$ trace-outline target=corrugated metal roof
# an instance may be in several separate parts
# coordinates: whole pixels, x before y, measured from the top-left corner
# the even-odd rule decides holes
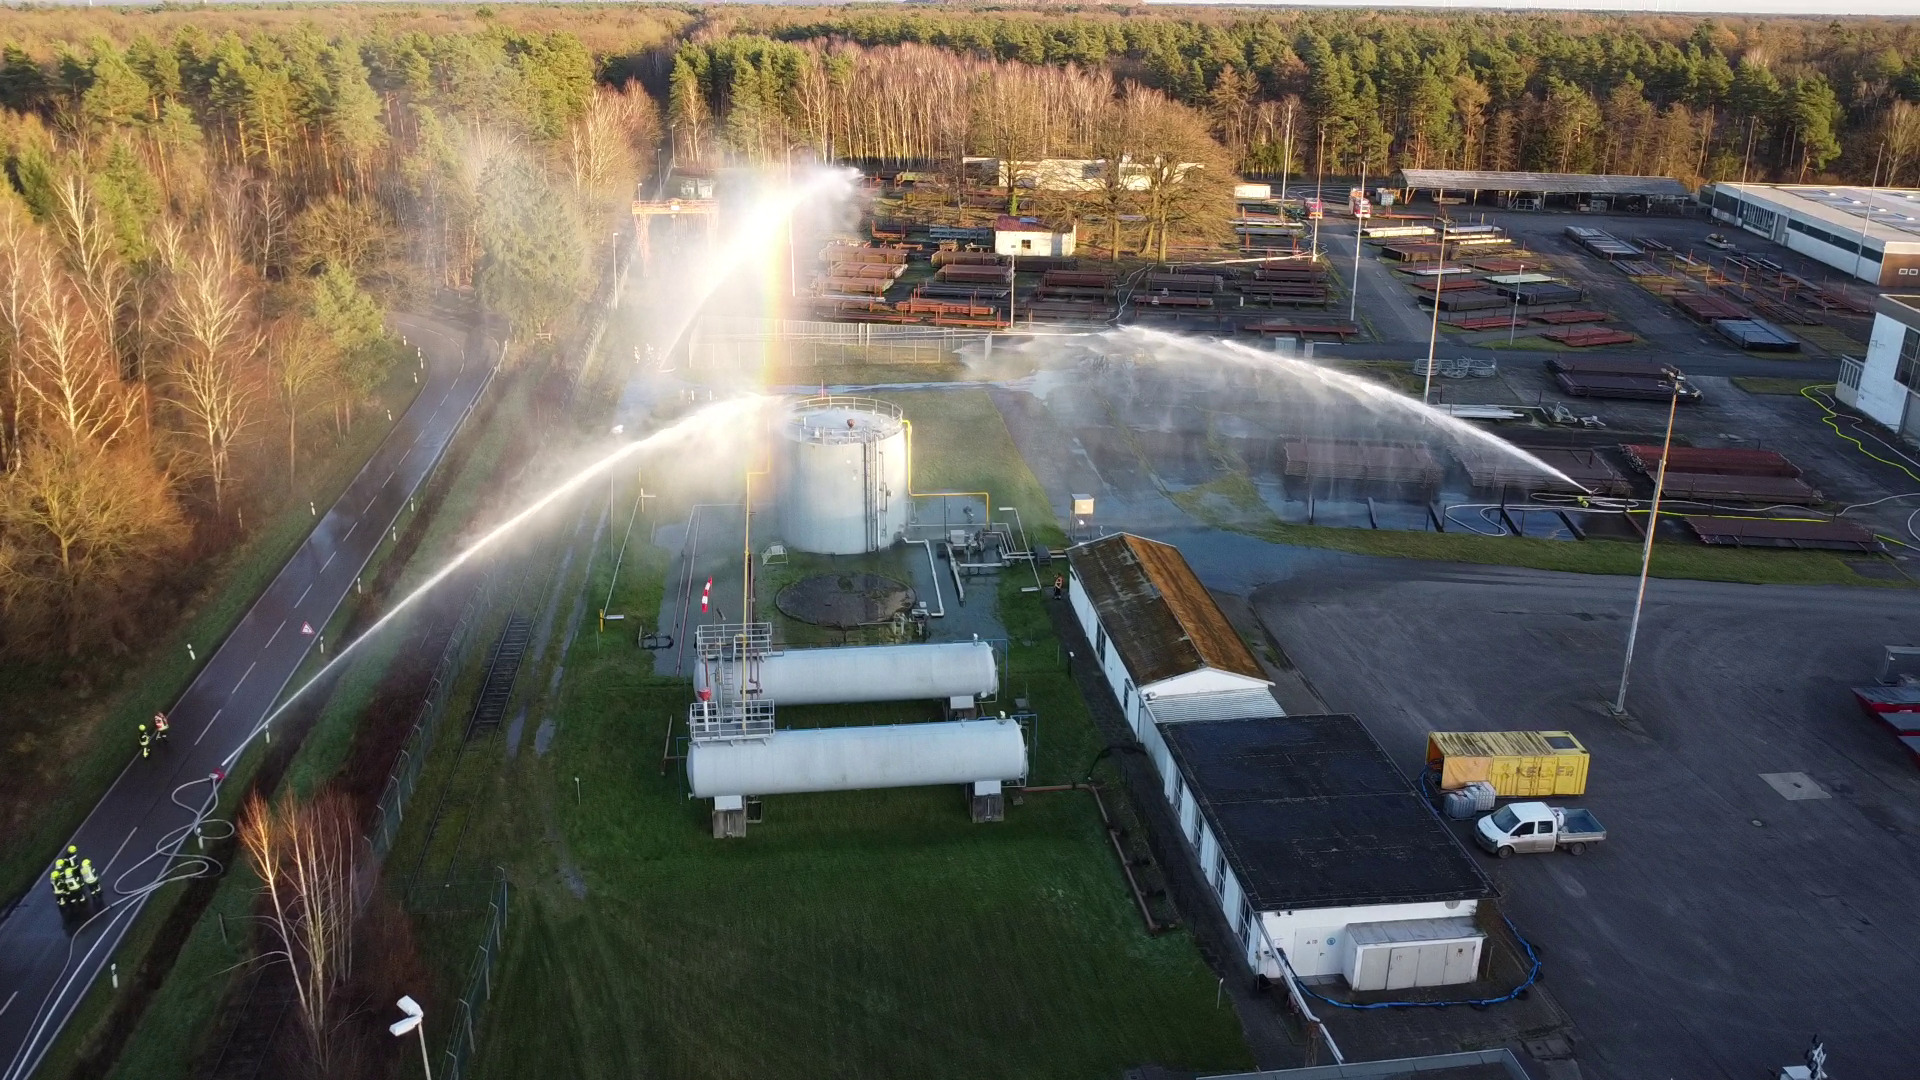
[[[1207,667],[1265,681],[1265,676],[1254,657],[1175,547],[1128,534],[1117,534],[1075,546],[1068,551],[1070,565],[1128,671],[1141,687]]]
[[[1146,703],[1156,722],[1169,723],[1281,716],[1285,714],[1267,687],[1249,687],[1244,689],[1157,697]]]
[[[1494,895],[1493,885],[1358,720],[1349,714],[1160,724],[1158,730],[1253,907],[1257,911],[1469,899]]]
[[[1506,171],[1407,169],[1399,173],[1400,187],[1468,191],[1521,191],[1548,194],[1599,194],[1691,198],[1693,194],[1685,185],[1670,177]]]

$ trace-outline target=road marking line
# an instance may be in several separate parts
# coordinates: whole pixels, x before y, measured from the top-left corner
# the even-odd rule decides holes
[[[286,620],[282,620],[284,621],[279,625],[271,636],[266,644],[262,646],[263,652],[265,648],[270,647],[274,640],[277,639],[278,633],[282,631],[286,624]]]
[[[200,734],[194,741],[194,745],[199,745],[201,741],[217,720],[224,710],[223,706],[221,709],[217,709],[215,714],[209,721]]]
[[[331,553],[330,553],[328,558],[321,568],[322,573],[328,567],[337,555],[337,550]]]
[[[311,582],[309,584],[296,601],[295,607],[297,608],[304,600],[313,586]]]
[[[359,522],[357,519],[350,527],[347,533],[342,538],[343,541],[351,536],[352,532],[356,529]]]
[[[379,497],[377,492],[374,497],[370,498],[369,502],[363,512],[369,512]]]
[[[389,475],[385,482],[383,482],[383,487],[391,483],[394,476],[397,472],[397,466],[396,469],[390,471]]]
[[[114,854],[101,869],[101,875],[104,879],[108,869],[124,850],[133,837],[138,831],[137,825],[127,836],[116,850]]]
[[[257,665],[257,660],[249,664],[248,668],[236,683],[232,692],[236,692]]]

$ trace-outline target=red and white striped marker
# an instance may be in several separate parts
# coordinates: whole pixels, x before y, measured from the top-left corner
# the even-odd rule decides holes
[[[710,576],[706,582],[702,595],[701,604],[701,610],[703,614],[708,612],[710,607],[711,593],[713,585],[713,580]]]

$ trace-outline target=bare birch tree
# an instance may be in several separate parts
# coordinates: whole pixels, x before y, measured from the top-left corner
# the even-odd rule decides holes
[[[222,506],[232,471],[232,450],[253,419],[257,379],[255,361],[261,341],[250,325],[250,291],[243,283],[229,241],[216,229],[195,252],[189,253],[173,271],[173,297],[166,324],[174,346],[167,376],[173,401],[187,423],[185,432],[211,477],[216,511]]]
[[[271,806],[256,795],[246,805],[240,829],[240,842],[261,882],[262,915],[271,947],[259,958],[290,966],[300,1026],[308,1041],[314,1076],[329,1077],[341,1052],[340,1031],[350,1014],[344,993],[354,970],[353,936],[361,907],[354,880],[356,839],[351,805],[346,798],[330,790],[303,804],[289,792]]]

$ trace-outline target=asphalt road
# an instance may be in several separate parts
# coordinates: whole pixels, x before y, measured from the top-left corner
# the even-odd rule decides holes
[[[1192,544],[1203,580],[1250,596],[1257,615],[1331,709],[1356,713],[1410,775],[1420,767],[1428,730],[1572,729],[1593,754],[1588,794],[1561,802],[1590,807],[1609,829],[1609,841],[1582,859],[1547,854],[1484,863],[1504,893],[1503,907],[1542,949],[1552,995],[1573,1016],[1580,1073],[1591,1080],[1759,1077],[1798,1059],[1815,1031],[1826,1040],[1836,1076],[1910,1076],[1920,1055],[1920,1030],[1910,1020],[1920,996],[1920,951],[1912,934],[1913,897],[1920,892],[1920,771],[1885,728],[1862,715],[1848,688],[1874,681],[1883,643],[1920,642],[1920,605],[1908,589],[1767,587],[1664,580],[1651,582],[1624,725],[1603,709],[1616,690],[1634,579],[1351,557]]]
[[[0,1080],[18,1080],[31,1074],[136,918],[156,881],[192,871],[192,846],[182,852],[198,812],[217,794],[223,798],[208,816],[231,821],[235,792],[217,793],[210,777],[245,746],[311,650],[323,629],[420,484],[440,457],[490,379],[498,347],[475,333],[425,316],[404,316],[395,321],[408,340],[425,350],[425,384],[414,402],[336,504],[325,515],[170,711],[171,739],[147,760],[133,759],[69,842],[94,861],[107,890],[87,917],[62,914],[43,879],[0,923]],[[134,749],[134,732],[126,732],[129,751]]]

